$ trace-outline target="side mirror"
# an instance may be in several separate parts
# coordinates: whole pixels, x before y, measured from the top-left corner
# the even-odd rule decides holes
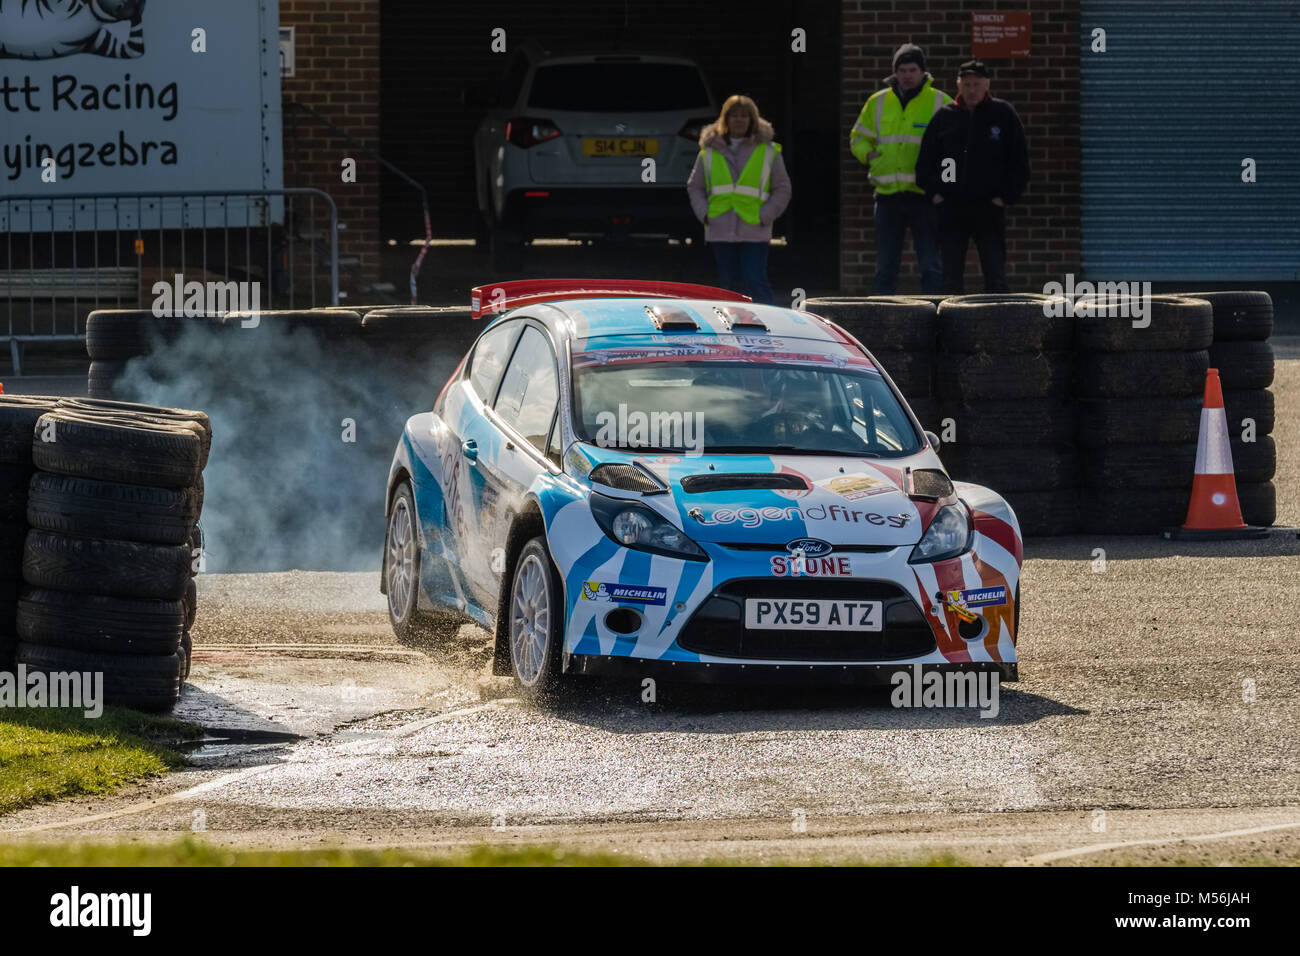
[[[462,90],[462,102],[466,107],[485,109],[493,109],[498,105],[499,99],[498,91],[494,87],[482,86],[476,86]]]
[[[937,449],[941,445],[940,440],[937,434],[927,429],[924,432],[926,438],[930,445]]]

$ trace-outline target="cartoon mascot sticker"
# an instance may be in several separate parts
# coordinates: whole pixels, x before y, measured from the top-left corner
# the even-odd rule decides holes
[[[136,59],[144,55],[142,19],[145,0],[0,0],[0,59],[44,60],[83,54],[119,59]]]

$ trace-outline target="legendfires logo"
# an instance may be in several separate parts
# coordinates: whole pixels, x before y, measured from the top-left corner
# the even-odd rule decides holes
[[[144,55],[142,20],[145,0],[0,0],[0,58],[31,60],[46,60],[82,54],[121,59],[135,59]]]

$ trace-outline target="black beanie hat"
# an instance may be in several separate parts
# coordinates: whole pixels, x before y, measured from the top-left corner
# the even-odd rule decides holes
[[[900,46],[893,56],[893,70],[896,71],[901,64],[916,63],[924,72],[925,68],[925,58],[922,49],[917,45],[909,42]]]

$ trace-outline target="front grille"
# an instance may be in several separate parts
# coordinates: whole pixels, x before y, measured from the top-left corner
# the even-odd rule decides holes
[[[879,581],[778,580],[765,578],[731,581],[712,592],[686,624],[676,642],[685,650],[712,656],[781,661],[813,661],[898,660],[933,652],[936,646],[933,633],[913,599],[898,585]],[[833,599],[882,600],[884,626],[881,631],[827,631],[792,629],[747,629],[744,625],[744,601],[748,598]]]

